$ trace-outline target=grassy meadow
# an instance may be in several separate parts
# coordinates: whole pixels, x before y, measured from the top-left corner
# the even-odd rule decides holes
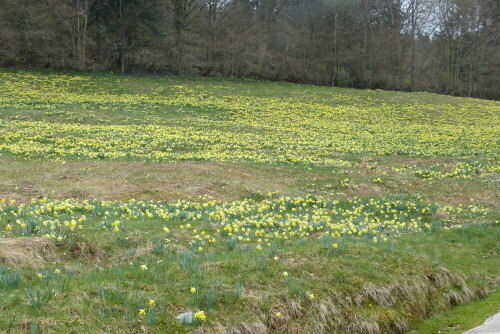
[[[469,316],[486,318],[497,311],[488,299],[497,298],[500,281],[499,165],[500,102],[419,93],[358,90],[222,78],[97,74],[0,70],[0,331],[10,333],[402,333],[446,333],[451,328],[459,332],[478,323],[459,320]],[[176,321],[177,314],[193,311],[192,324]],[[485,314],[479,315],[472,305],[478,303]]]

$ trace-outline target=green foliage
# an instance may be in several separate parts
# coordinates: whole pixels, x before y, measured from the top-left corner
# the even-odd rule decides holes
[[[196,256],[193,252],[183,252],[178,255],[177,256],[177,261],[182,270],[186,271],[187,272],[193,272],[199,270],[199,265],[198,260]]]
[[[0,195],[0,236],[0,298],[2,302],[0,328],[23,334],[33,325],[40,332],[182,333],[217,330],[235,332],[255,326],[256,331],[314,332],[332,325],[345,332],[370,328],[406,330],[418,320],[467,301],[473,304],[494,289],[497,280],[500,233],[495,196],[498,168],[494,140],[497,103],[420,94],[357,91],[249,81],[136,76],[17,73],[0,73],[3,91],[0,100],[0,160]],[[174,317],[188,310],[198,315],[192,327],[178,322]]]
[[[53,296],[53,292],[51,287],[47,286],[44,288],[37,288],[39,287],[33,288],[31,287],[27,288],[27,295],[26,297],[31,308],[35,309],[36,310],[40,310],[43,306],[47,304]]]
[[[21,273],[18,271],[12,271],[8,268],[4,266],[0,266],[0,290],[3,289],[13,289],[19,286],[19,285],[21,281]]]

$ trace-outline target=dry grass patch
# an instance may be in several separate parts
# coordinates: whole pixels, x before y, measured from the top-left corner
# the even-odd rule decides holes
[[[353,192],[355,196],[362,196],[375,194],[379,194],[385,191],[382,187],[375,185],[364,184],[360,184],[355,187],[355,188]]]
[[[91,242],[75,242],[70,245],[69,249],[72,255],[88,260],[96,262],[100,262],[104,254],[95,243]]]
[[[254,165],[240,166],[207,162],[166,162],[158,163],[111,161],[104,162],[96,161],[42,161],[32,162],[10,157],[3,157],[0,161],[0,168],[6,172],[0,178],[0,199],[15,199],[25,202],[34,197],[80,198],[85,199],[98,198],[104,200],[127,200],[131,198],[161,200],[171,200],[186,199],[206,195],[219,199],[247,198],[259,192],[279,191],[293,194],[299,184],[303,182],[304,177],[285,167],[275,166],[256,169]]]
[[[35,237],[20,237],[18,238],[4,238],[0,239],[0,263],[8,265],[23,266],[32,266],[36,267],[42,265],[46,262],[58,258],[55,252],[56,248],[55,245],[51,242],[43,238]]]

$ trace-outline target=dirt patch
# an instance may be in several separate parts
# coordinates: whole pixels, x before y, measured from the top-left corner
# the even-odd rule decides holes
[[[287,253],[285,257],[283,259],[283,263],[287,265],[288,266],[299,266],[303,265],[307,263],[307,259],[299,256],[296,254],[291,253]]]
[[[383,192],[384,191],[382,187],[374,185],[362,184],[360,184],[356,186],[356,187],[353,191],[355,195],[364,195],[379,194]]]
[[[447,220],[450,219],[451,216],[449,212],[445,211],[439,211],[435,216],[439,218]]]
[[[0,192],[0,199],[7,200],[7,201],[14,200],[18,203],[25,203],[29,202],[30,199],[27,197],[17,193],[11,192]]]
[[[77,198],[81,199],[86,198],[90,198],[86,192],[77,189],[73,189],[63,193],[63,198]]]
[[[51,242],[43,238],[33,237],[20,237],[18,238],[4,238],[0,239],[0,263],[7,265],[26,266],[38,266],[48,261],[52,261],[56,259],[55,249],[55,245]]]
[[[104,254],[98,247],[95,243],[89,242],[77,242],[70,245],[69,250],[72,255],[89,260],[99,262]]]
[[[452,205],[456,206],[460,204],[465,205],[473,204],[478,202],[481,203],[486,203],[490,204],[495,207],[498,207],[497,192],[493,190],[484,190],[480,192],[471,192],[458,196],[458,192],[451,192],[445,194],[444,198],[440,199],[443,202],[448,205]]]
[[[200,196],[203,195],[211,195],[216,194],[221,190],[219,189],[224,189],[229,184],[222,182],[216,181],[212,181],[210,182],[201,182],[196,184],[190,185],[186,188],[186,191],[194,195]]]
[[[451,172],[454,168],[453,166],[447,166],[442,170],[442,174],[446,174]]]
[[[19,188],[21,193],[25,194],[25,196],[32,198],[42,198],[43,196],[43,191],[36,187],[31,185],[24,185]]]

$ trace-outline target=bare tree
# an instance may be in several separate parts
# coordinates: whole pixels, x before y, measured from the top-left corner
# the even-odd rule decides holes
[[[426,90],[449,94],[493,98],[500,98],[500,3],[496,0],[45,0],[0,0],[0,65],[64,68],[130,71],[134,70],[178,73],[219,74],[347,87],[405,90]]]

